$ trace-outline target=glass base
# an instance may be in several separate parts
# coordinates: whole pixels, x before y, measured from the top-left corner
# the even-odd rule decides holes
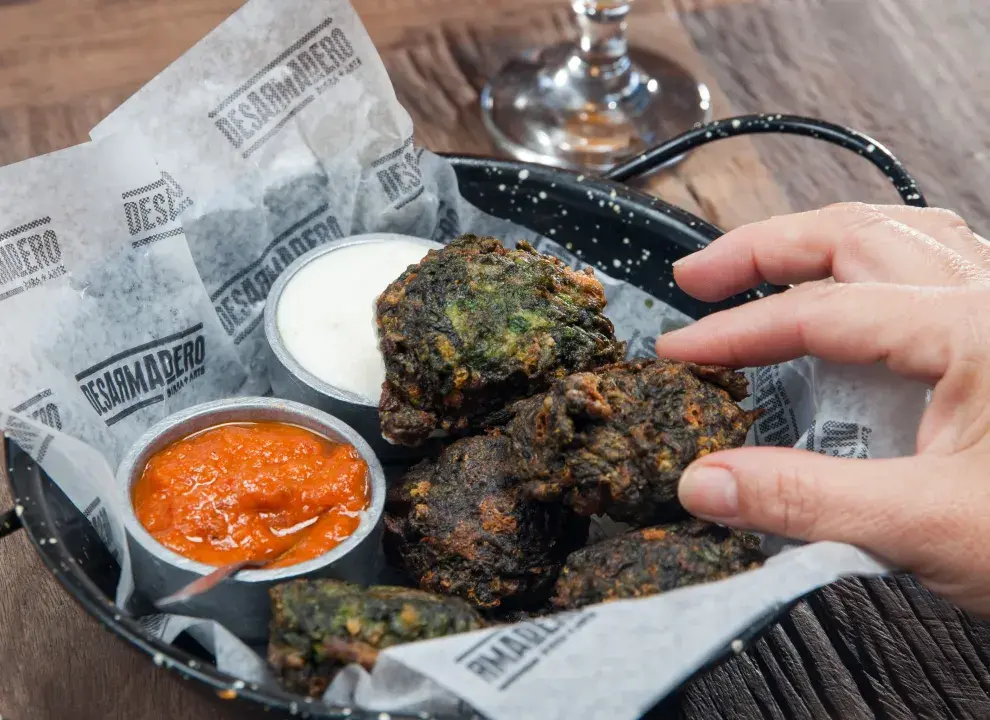
[[[484,124],[499,147],[519,160],[557,167],[603,172],[696,124],[712,119],[709,89],[671,60],[635,50],[609,65],[590,65],[582,58],[573,42],[525,53],[511,61],[484,88],[481,99]]]

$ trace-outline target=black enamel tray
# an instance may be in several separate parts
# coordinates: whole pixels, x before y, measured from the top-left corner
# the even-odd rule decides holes
[[[684,210],[625,187],[621,183],[653,171],[695,147],[723,138],[754,133],[784,133],[815,137],[859,153],[886,174],[907,204],[925,207],[925,201],[915,182],[883,145],[860,133],[819,120],[783,115],[755,115],[727,119],[696,128],[618,167],[602,179],[539,166],[480,158],[451,156],[465,198],[485,211],[533,229],[572,249],[585,261],[631,283],[695,318],[747,301],[748,293],[716,304],[704,304],[682,293],[673,282],[671,263],[718,237],[722,231]],[[201,689],[225,701],[240,703],[241,716],[337,718],[379,718],[351,708],[329,708],[293,695],[247,686],[216,670],[211,661],[194,642],[165,645],[146,632],[138,621],[112,604],[120,569],[86,519],[44,473],[9,439],[0,448],[5,458],[0,467],[11,486],[18,510],[0,513],[0,538],[23,528],[42,560],[70,595],[104,626],[166,670],[180,674]],[[787,608],[752,627],[751,639],[769,628]],[[731,655],[729,647],[710,659],[709,668]],[[652,344],[653,338],[633,338],[633,350],[637,343]]]

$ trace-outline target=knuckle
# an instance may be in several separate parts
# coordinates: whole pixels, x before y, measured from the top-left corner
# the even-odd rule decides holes
[[[799,295],[806,300],[827,300],[834,297],[841,297],[849,291],[849,284],[837,282],[832,279],[803,283],[788,290],[787,293],[793,295]]]
[[[822,502],[819,481],[810,471],[791,468],[779,468],[759,479],[753,489],[751,510],[755,520],[779,533],[790,537],[806,539],[814,537],[820,518]]]
[[[970,361],[985,362],[985,347],[988,341],[986,324],[980,317],[970,315],[958,318],[957,329],[953,345],[959,361]]]
[[[834,308],[842,306],[850,299],[854,297],[860,289],[853,284],[834,282],[822,282],[799,286],[788,291],[795,300],[794,308],[798,325],[805,323],[817,324],[820,320],[823,313],[831,313]]]
[[[843,314],[843,309],[855,303],[856,293],[860,290],[855,285],[831,282],[833,283],[818,283],[806,286],[801,286],[787,292],[797,295],[791,309],[794,330],[801,345],[810,351],[816,347],[816,338],[821,335],[823,324],[830,322],[832,317]]]
[[[966,294],[965,305],[969,305],[968,311],[963,307],[947,316],[951,318],[952,330],[949,334],[950,350],[956,361],[973,360],[985,368],[987,355],[990,350],[990,319],[982,311],[990,302],[990,292],[983,290]]]
[[[862,203],[842,203],[834,206],[838,236],[836,240],[838,249],[854,257],[861,255],[876,233],[870,231],[879,226],[891,221],[875,206]]]
[[[939,222],[949,229],[960,231],[973,235],[966,221],[958,214],[954,211],[942,208],[929,208],[924,211],[928,213],[933,217],[938,218]]]
[[[954,236],[958,242],[972,248],[982,261],[986,262],[987,258],[986,245],[970,227],[966,220],[954,211],[941,208],[937,208],[929,210],[947,232]]]
[[[862,202],[848,201],[828,204],[824,209],[825,214],[848,218],[869,217],[879,214],[877,206]]]

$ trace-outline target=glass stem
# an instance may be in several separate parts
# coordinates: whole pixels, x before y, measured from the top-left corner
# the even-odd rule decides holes
[[[613,77],[625,72],[629,67],[627,28],[626,17],[632,4],[631,0],[622,1],[614,0],[572,0],[572,6],[576,14],[580,35],[578,55],[588,66],[587,71],[593,76]]]

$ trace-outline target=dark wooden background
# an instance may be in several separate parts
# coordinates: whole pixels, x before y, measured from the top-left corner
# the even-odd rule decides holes
[[[676,58],[711,85],[716,115],[763,111],[808,113],[871,133],[900,156],[933,203],[958,210],[983,235],[990,231],[990,51],[990,3],[985,0],[638,0],[633,43]],[[692,718],[990,718],[990,627],[961,614],[906,579],[839,583],[815,595],[741,656],[697,681],[669,706],[671,714]],[[239,0],[0,0],[0,165],[81,142],[95,123],[241,4]],[[202,718],[233,720],[238,714],[204,698],[129,650],[76,608],[44,570],[21,535],[0,542],[0,716],[17,720]],[[485,77],[519,46],[565,38],[572,30],[566,0],[354,0],[389,68],[400,97],[415,119],[420,142],[436,150],[494,153],[477,116],[478,93]],[[700,150],[674,171],[651,179],[646,188],[727,228],[772,215],[841,200],[896,201],[895,193],[862,160],[800,138],[734,139]],[[0,507],[10,501],[5,488],[0,489]]]

